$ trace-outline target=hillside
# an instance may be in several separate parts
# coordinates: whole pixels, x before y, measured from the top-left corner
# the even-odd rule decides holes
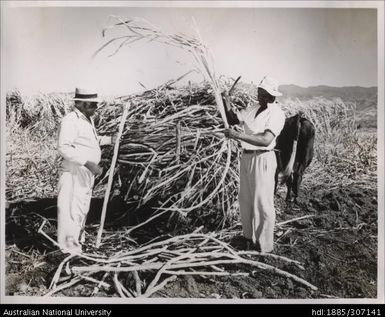
[[[293,98],[298,98],[302,100],[310,99],[316,97],[322,97],[328,99],[340,98],[346,102],[356,102],[358,111],[373,107],[376,108],[377,104],[377,87],[368,87],[370,88],[356,86],[344,87],[318,86],[312,86],[305,88],[299,86],[293,85],[281,85],[280,89],[286,97]]]

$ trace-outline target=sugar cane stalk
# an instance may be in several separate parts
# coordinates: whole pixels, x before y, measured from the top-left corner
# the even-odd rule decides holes
[[[123,132],[123,130],[126,120],[128,112],[129,106],[129,104],[125,104],[119,127],[118,134],[114,147],[114,151],[108,179],[107,187],[104,199],[102,211],[100,227],[97,235],[96,244],[96,248],[99,248],[105,220],[107,207],[110,193],[112,184],[113,178],[116,162],[118,155],[120,139]]]
[[[177,123],[176,130],[176,159],[178,165],[180,161],[180,157],[181,137],[181,128],[179,120]]]

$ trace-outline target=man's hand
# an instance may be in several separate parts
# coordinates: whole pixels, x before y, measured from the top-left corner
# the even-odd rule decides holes
[[[224,133],[227,138],[234,139],[238,139],[239,135],[239,133],[232,129],[228,128],[226,129],[224,129]]]
[[[84,166],[90,170],[93,174],[93,175],[97,176],[101,175],[103,171],[102,167],[101,167],[98,165],[92,162],[89,161],[88,160]]]
[[[111,138],[111,143],[113,146],[116,142],[118,138],[118,135],[116,134],[114,135],[112,135]]]

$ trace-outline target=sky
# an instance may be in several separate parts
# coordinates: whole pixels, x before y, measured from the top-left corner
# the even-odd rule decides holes
[[[160,2],[155,6],[132,7],[132,3],[126,2],[125,7],[95,6],[80,7],[78,1],[77,6],[6,6],[2,13],[2,50],[5,90],[19,89],[24,95],[39,92],[72,92],[76,86],[95,87],[102,95],[128,94],[155,87],[179,76],[194,68],[194,61],[189,54],[180,49],[160,44],[143,42],[124,47],[112,57],[107,57],[114,47],[101,52],[96,58],[91,59],[92,54],[113,36],[115,32],[107,32],[107,37],[102,38],[102,29],[113,22],[110,15],[117,15],[125,18],[138,17],[146,19],[164,32],[172,34],[180,32],[196,36],[194,22],[198,29],[200,36],[212,52],[216,74],[234,78],[241,76],[245,83],[258,83],[264,75],[271,75],[282,84],[294,84],[304,87],[317,85],[377,87],[377,11],[372,8],[355,8],[235,7],[234,2],[218,2],[212,7],[162,6]],[[202,80],[201,74],[193,74],[187,78],[193,82]]]

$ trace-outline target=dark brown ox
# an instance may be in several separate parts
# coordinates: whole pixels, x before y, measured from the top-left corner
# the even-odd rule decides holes
[[[287,187],[287,191],[286,200],[296,202],[305,169],[309,166],[313,158],[314,150],[315,129],[313,124],[300,113],[298,114],[286,119],[284,127],[277,139],[276,149],[277,161],[277,169],[275,177],[275,191],[276,193],[278,181],[282,184],[286,183]]]

